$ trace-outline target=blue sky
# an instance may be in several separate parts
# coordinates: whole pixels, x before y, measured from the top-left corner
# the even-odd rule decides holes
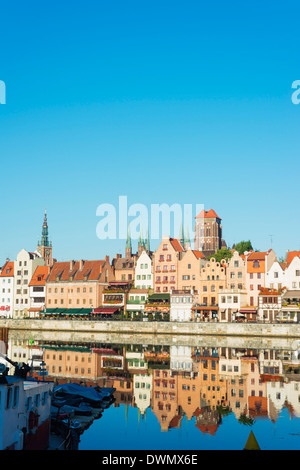
[[[25,2],[17,0],[1,6],[1,45],[0,78],[6,85],[6,105],[0,105],[0,152],[2,191],[0,243],[0,266],[8,256],[13,260],[21,249],[34,250],[41,235],[44,209],[47,208],[50,234],[56,259],[98,259],[124,251],[125,240],[98,240],[96,209],[102,202],[117,205],[119,196],[126,195],[130,204],[141,203],[150,208],[150,203],[204,204],[206,209],[213,208],[222,219],[224,240],[229,244],[250,238],[255,248],[266,251],[272,245],[278,256],[284,256],[286,249],[300,249],[299,188],[299,140],[300,106],[292,103],[292,82],[300,78],[298,17],[300,6],[298,1],[249,1],[105,0]],[[156,248],[159,241],[153,241],[152,248]]]

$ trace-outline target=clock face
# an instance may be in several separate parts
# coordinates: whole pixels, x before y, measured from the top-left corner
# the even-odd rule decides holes
[[[50,251],[48,250],[46,250],[45,253],[48,257],[50,255]]]

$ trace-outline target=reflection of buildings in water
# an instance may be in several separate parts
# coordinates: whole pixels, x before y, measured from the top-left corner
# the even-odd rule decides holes
[[[200,397],[206,405],[213,409],[223,403],[226,399],[226,381],[219,375],[219,353],[217,349],[213,348],[200,348],[196,355],[195,360],[198,366],[198,371],[201,386]]]
[[[171,422],[174,417],[178,415],[178,376],[173,376],[172,371],[165,369],[162,370],[154,368],[153,373],[152,403],[152,411],[156,416],[161,425],[161,431],[168,431]]]
[[[176,371],[183,371],[192,372],[192,364],[193,366],[192,357],[192,348],[187,346],[171,346],[170,349],[170,362],[171,370]]]
[[[144,415],[147,408],[151,406],[152,384],[152,375],[142,374],[135,374],[133,380],[134,393],[135,403],[139,410],[142,416]]]
[[[221,416],[218,410],[209,406],[205,406],[197,409],[195,413],[196,421],[196,426],[201,432],[206,434],[215,435],[222,421]]]
[[[144,415],[146,410],[151,404],[152,382],[152,374],[148,374],[148,364],[145,360],[144,353],[143,351],[126,351],[126,358],[127,368],[130,373],[133,374],[133,389],[135,404],[138,408],[141,415]]]

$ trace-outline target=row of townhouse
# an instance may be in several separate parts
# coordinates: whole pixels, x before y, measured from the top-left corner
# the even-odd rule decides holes
[[[45,213],[41,243],[39,242],[36,252],[21,251],[14,262],[7,260],[0,273],[0,313],[5,316],[20,318],[37,315],[43,309],[101,309],[120,310],[134,312],[143,311],[151,295],[159,299],[170,299],[172,293],[173,318],[182,319],[191,318],[190,302],[193,308],[192,319],[202,321],[216,319],[220,321],[231,321],[243,316],[251,319],[259,317],[272,322],[283,307],[288,311],[286,317],[297,314],[296,310],[300,297],[300,251],[288,252],[285,262],[278,262],[275,252],[271,249],[265,252],[256,252],[252,251],[241,254],[233,250],[232,259],[217,261],[214,257],[209,258],[210,252],[192,249],[190,242],[182,233],[179,239],[168,236],[163,237],[156,251],[150,251],[149,239],[144,240],[140,237],[137,252],[133,254],[131,239],[128,235],[124,257],[119,253],[111,261],[107,255],[103,260],[87,261],[83,260],[59,262],[52,258],[52,245],[48,238],[47,218]],[[203,220],[213,221],[211,226],[199,229],[199,234],[204,233],[209,247],[209,237],[220,234],[216,247],[225,246],[221,238],[220,226],[210,217],[215,213],[208,210]],[[261,295],[266,287],[272,295]],[[206,245],[198,240],[198,246],[206,247]],[[282,298],[282,291],[287,298]]]

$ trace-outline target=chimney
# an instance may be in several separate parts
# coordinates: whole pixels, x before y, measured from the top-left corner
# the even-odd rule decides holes
[[[105,263],[106,261],[109,265],[109,256],[105,256]]]
[[[70,262],[70,271],[73,271],[74,269],[75,263],[72,259]]]
[[[84,262],[85,261],[81,260],[79,262],[79,270],[81,271],[83,268]]]

